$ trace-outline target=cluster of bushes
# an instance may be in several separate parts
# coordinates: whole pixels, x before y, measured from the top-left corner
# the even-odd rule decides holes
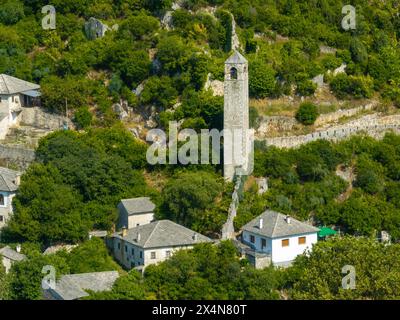
[[[2,239],[9,241],[30,241],[46,244],[56,243],[57,241],[75,243],[87,237],[88,232],[94,228],[110,230],[117,217],[116,206],[120,199],[153,194],[147,186],[141,171],[147,164],[145,156],[147,145],[133,138],[129,132],[117,127],[109,129],[93,129],[84,134],[67,131],[60,131],[47,136],[41,141],[36,153],[37,161],[31,165],[23,176],[18,194],[14,200],[15,211],[7,227],[2,232]]]
[[[269,207],[278,211],[294,215],[301,219],[308,219],[312,216],[319,224],[334,225],[340,227],[342,231],[359,235],[373,235],[382,230],[388,231],[394,239],[399,239],[400,213],[399,187],[400,179],[400,151],[397,146],[400,136],[393,134],[386,134],[385,138],[381,141],[362,136],[355,136],[347,140],[337,143],[320,140],[302,146],[296,149],[285,150],[272,147],[256,150],[255,157],[255,176],[269,176],[270,191],[261,196],[257,195],[255,190],[249,190],[239,208],[235,226],[238,228],[259,214],[264,208]],[[352,172],[355,178],[351,185],[336,174],[339,167]]]
[[[334,93],[340,98],[352,97],[357,98],[368,98],[372,97],[373,93],[373,79],[369,77],[359,76],[355,76],[343,74],[339,74],[330,81],[330,86]]]

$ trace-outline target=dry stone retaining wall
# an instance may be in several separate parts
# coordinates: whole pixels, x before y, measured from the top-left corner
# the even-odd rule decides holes
[[[258,140],[265,140],[268,145],[284,148],[291,148],[320,139],[336,141],[346,138],[357,133],[363,132],[375,138],[382,138],[385,132],[391,130],[400,134],[400,116],[389,116],[384,118],[378,119],[371,117],[366,117],[363,119],[358,120],[342,126],[333,127],[329,129],[305,135],[260,139]]]
[[[33,162],[35,158],[35,154],[34,150],[33,150],[18,146],[4,145],[0,145],[0,160],[4,161],[7,164],[13,164],[23,169],[27,168],[31,162]]]

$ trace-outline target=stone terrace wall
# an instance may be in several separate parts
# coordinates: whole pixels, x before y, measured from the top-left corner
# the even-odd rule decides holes
[[[22,169],[26,169],[29,165],[35,158],[35,154],[34,150],[29,149],[18,146],[4,145],[0,145],[0,160],[8,164],[13,164],[17,166]]]
[[[31,126],[33,127],[51,130],[57,130],[61,129],[66,118],[63,116],[46,112],[39,107],[34,107],[30,108],[24,108],[20,115],[20,121],[21,125]],[[68,118],[68,126],[73,129],[73,124]]]
[[[349,109],[339,110],[334,112],[323,114],[320,115],[317,119],[315,123],[316,127],[327,123],[330,122],[336,121],[343,117],[350,117],[356,115],[361,112],[364,111],[368,111],[374,109],[376,105],[376,103],[369,103],[367,105]]]
[[[378,119],[372,116],[370,117],[365,117],[349,123],[345,125],[333,127],[323,131],[320,131],[305,135],[272,138],[260,139],[258,140],[265,140],[268,145],[284,148],[292,148],[315,140],[322,139],[337,141],[348,137],[357,133],[363,132],[375,138],[379,138],[383,137],[384,133],[391,130],[400,134],[400,118],[399,114],[394,116],[390,116]]]

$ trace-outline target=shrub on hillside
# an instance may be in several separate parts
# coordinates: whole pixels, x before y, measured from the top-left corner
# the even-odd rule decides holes
[[[296,114],[296,119],[300,122],[305,125],[313,125],[316,120],[319,114],[318,113],[317,106],[312,103],[308,102],[306,102],[301,104]]]

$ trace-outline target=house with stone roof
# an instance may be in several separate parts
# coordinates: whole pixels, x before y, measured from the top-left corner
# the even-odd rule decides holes
[[[43,297],[46,300],[77,300],[87,296],[89,296],[88,290],[95,292],[110,291],[115,282],[119,277],[119,273],[116,271],[107,271],[105,272],[99,272],[65,275],[61,276],[59,280],[57,280],[54,286],[49,285],[42,289]]]
[[[299,255],[312,248],[313,244],[317,242],[319,229],[303,222],[301,222],[289,216],[270,210],[266,211],[242,227],[242,231],[241,240],[243,244],[251,248],[255,254],[263,254],[269,257],[271,262],[275,265],[288,265]]]
[[[125,228],[130,229],[142,225],[147,224],[154,221],[154,216],[155,204],[151,201],[149,197],[138,197],[140,198],[125,199],[120,202],[118,206],[119,217],[117,227],[118,229]]]
[[[10,127],[19,123],[19,115],[24,107],[38,106],[40,103],[40,86],[36,84],[25,81],[5,74],[0,74],[0,140],[4,139]]]
[[[6,168],[0,167],[0,229],[4,226],[9,218],[13,211],[12,201],[15,195],[20,183],[20,179],[21,173],[17,171],[11,170]]]
[[[26,259],[25,255],[20,253],[20,247],[17,247],[17,251],[12,249],[8,246],[4,247],[5,248],[0,249],[0,256],[1,262],[5,269],[5,272],[8,273],[13,263],[21,261]]]
[[[160,220],[128,229],[124,228],[122,232],[115,233],[106,241],[111,250],[115,259],[127,269],[138,268],[142,268],[152,264],[158,263],[168,259],[172,254],[178,250],[193,248],[194,245],[201,243],[212,242],[209,238],[183,226],[175,223],[169,220]]]

